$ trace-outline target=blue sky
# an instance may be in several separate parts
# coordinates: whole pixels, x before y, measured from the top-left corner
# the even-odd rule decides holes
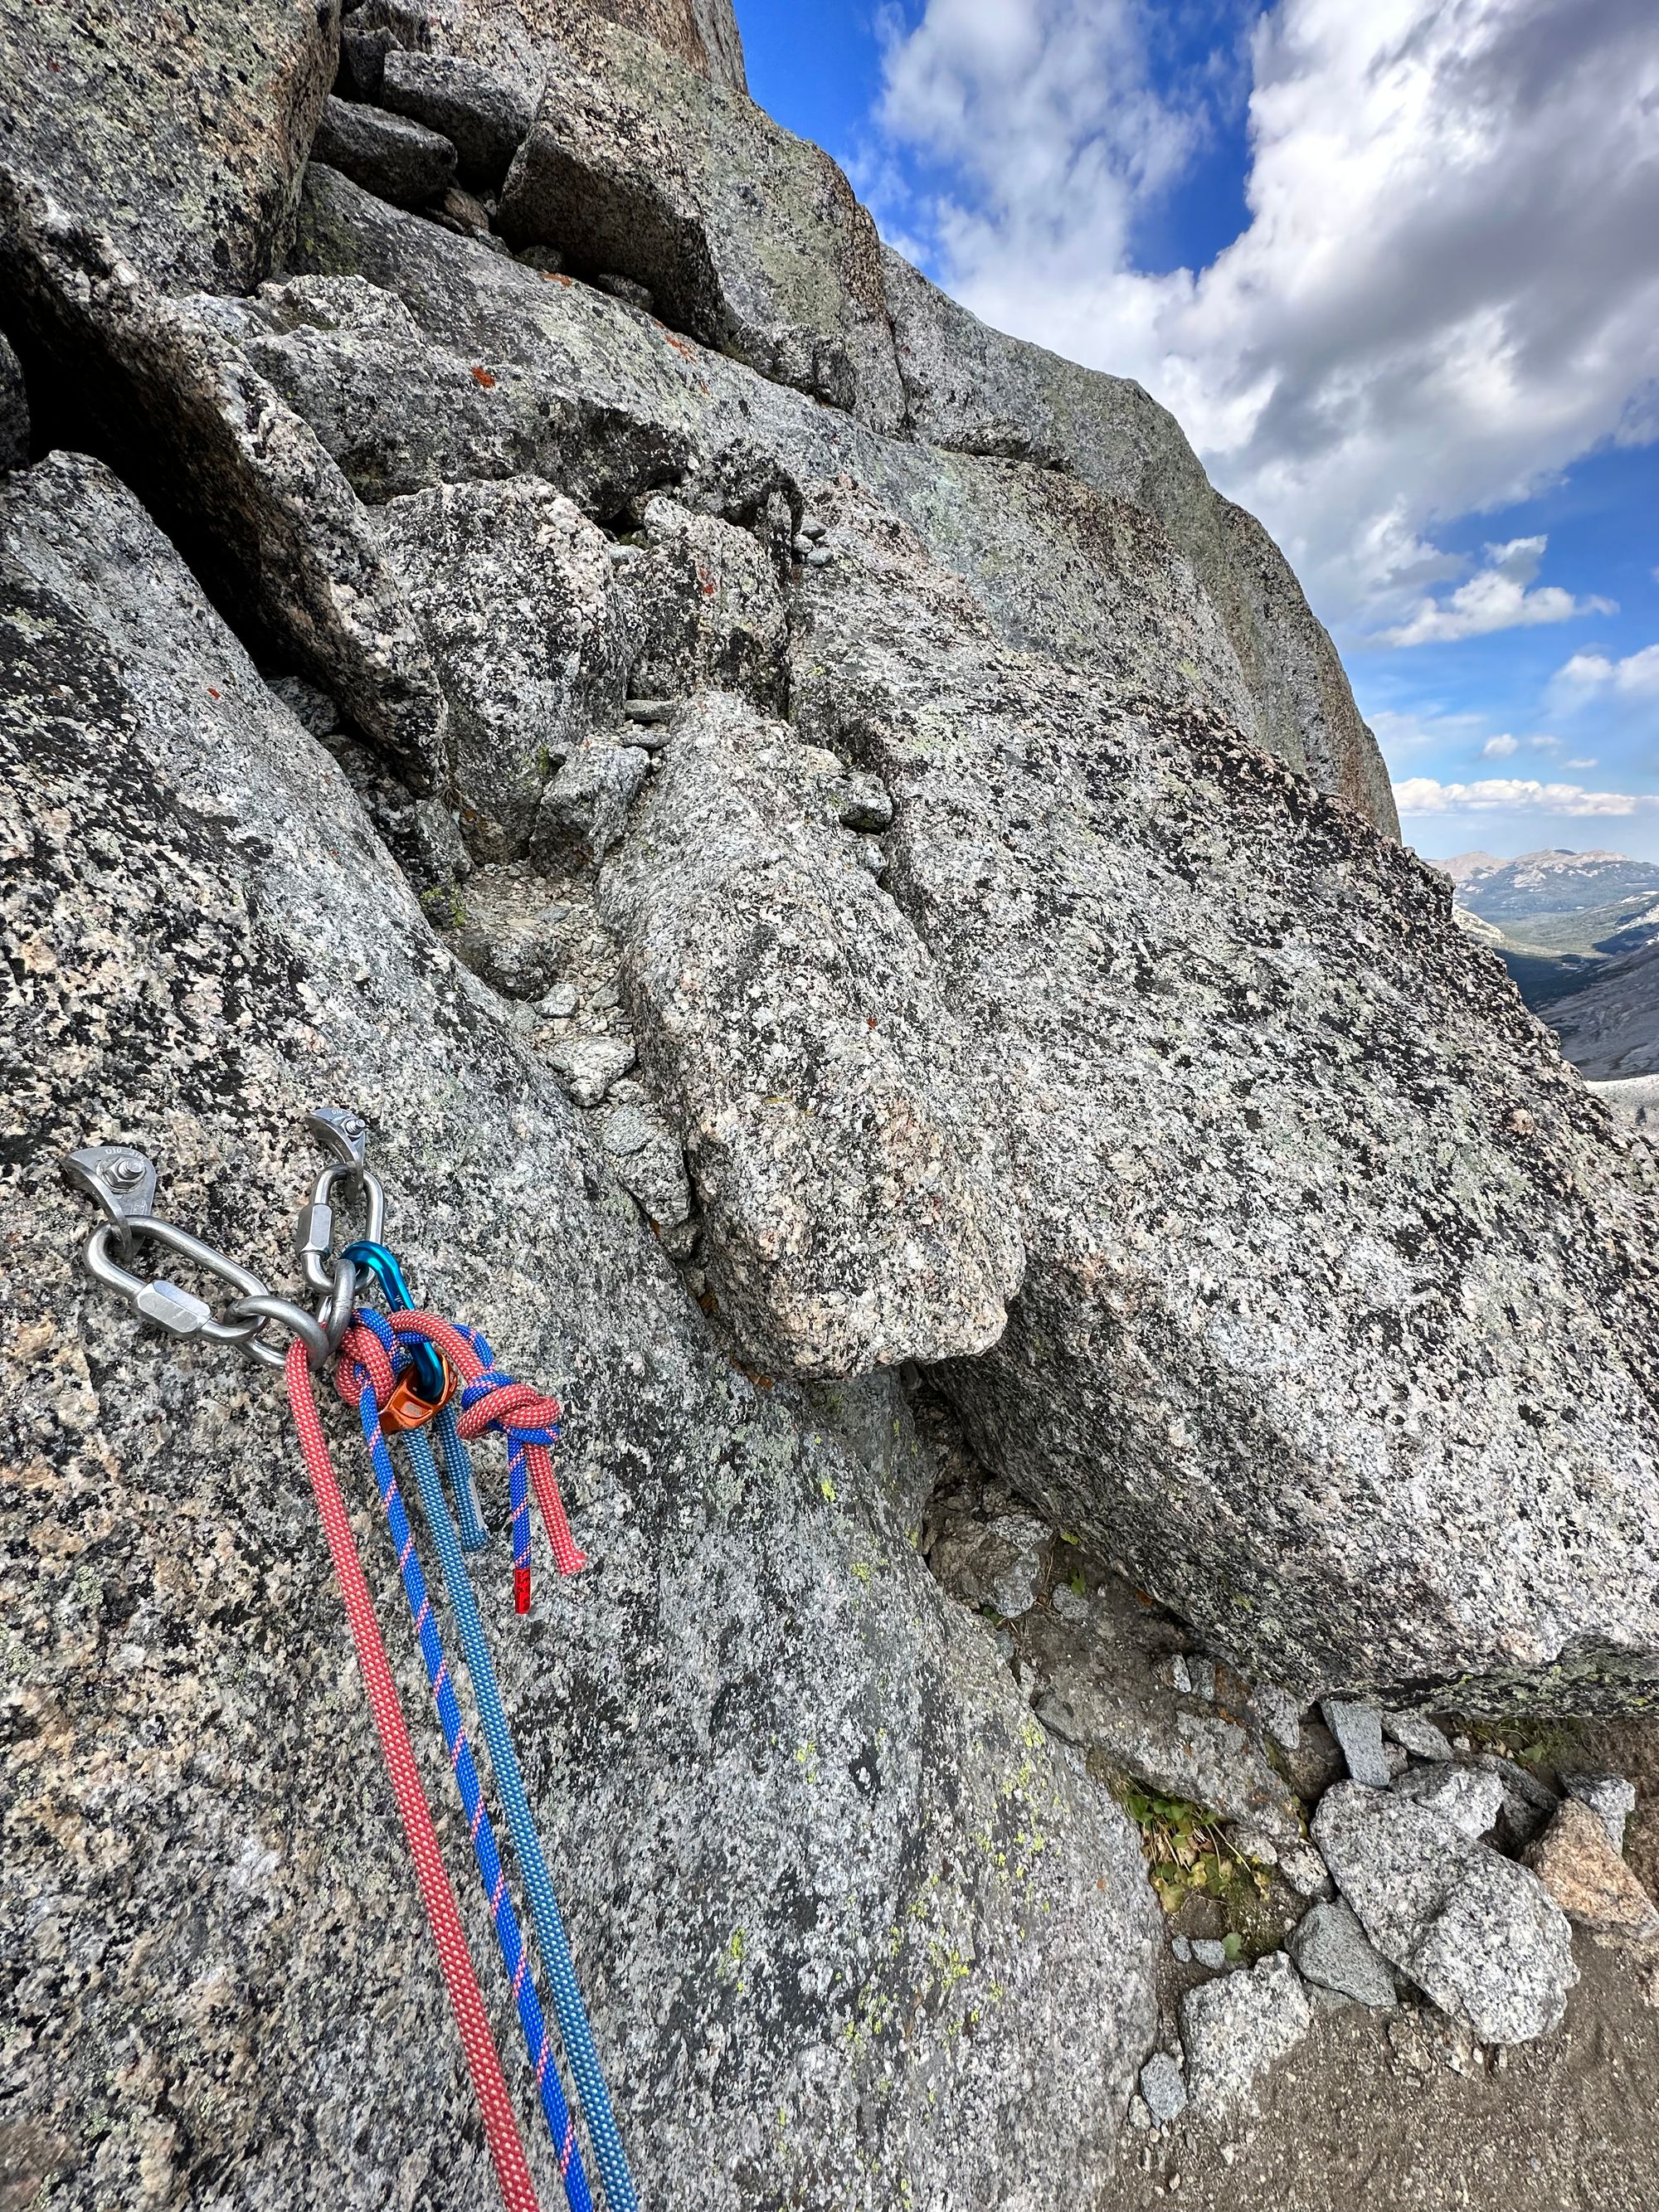
[[[1268,522],[1336,638],[1395,778],[1408,840],[1426,854],[1600,847],[1659,860],[1659,15],[1645,0],[1279,0],[1267,10],[1208,0],[736,0],[753,94],[781,121],[837,155],[890,240],[987,319],[1105,369],[1136,376],[1177,413],[1218,483]]]

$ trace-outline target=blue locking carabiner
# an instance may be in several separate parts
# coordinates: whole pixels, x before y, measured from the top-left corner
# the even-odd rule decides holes
[[[414,1310],[416,1306],[397,1256],[381,1243],[361,1240],[346,1247],[343,1256],[374,1274],[389,1312]],[[416,1340],[408,1346],[422,1396],[433,1403],[440,1402],[445,1395],[447,1379],[443,1362],[434,1345]]]

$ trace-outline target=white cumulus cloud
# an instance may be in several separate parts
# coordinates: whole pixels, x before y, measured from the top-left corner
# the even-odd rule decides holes
[[[927,0],[918,22],[890,32],[880,123],[890,139],[953,174],[951,188],[878,211],[932,242],[950,288],[991,323],[1142,382],[1174,409],[1224,489],[1262,515],[1329,616],[1425,639],[1565,616],[1554,586],[1529,591],[1495,567],[1465,582],[1434,542],[1437,525],[1523,496],[1597,443],[1654,436],[1659,384],[1659,42],[1649,0],[1278,0],[1249,37],[1248,223],[1206,269],[1148,275],[1133,268],[1134,224],[1225,108],[1226,84],[1196,83],[1160,96],[1151,50],[1162,13],[1132,0]]]
[[[1395,795],[1401,817],[1478,812],[1547,812],[1574,817],[1628,816],[1659,804],[1656,796],[1592,791],[1579,785],[1523,779],[1493,778],[1466,783],[1444,783],[1431,777],[1409,778],[1394,786]]]
[[[1559,586],[1533,587],[1548,541],[1540,535],[1486,546],[1486,565],[1443,599],[1423,598],[1408,620],[1385,634],[1389,642],[1403,647],[1457,641],[1514,627],[1556,623],[1589,613],[1609,614],[1617,611],[1611,601],[1594,596],[1580,599]]]
[[[1556,674],[1555,685],[1569,692],[1608,691],[1628,696],[1659,696],[1659,645],[1654,645],[1618,660],[1591,652],[1575,653]]]

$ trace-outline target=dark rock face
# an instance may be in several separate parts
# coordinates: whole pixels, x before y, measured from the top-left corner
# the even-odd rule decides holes
[[[9,343],[0,334],[0,471],[25,465],[29,452],[29,420],[27,393],[21,366]]]
[[[498,186],[532,121],[532,106],[516,83],[481,64],[457,57],[397,52],[386,56],[377,94],[386,107],[441,134],[454,146],[460,183],[473,189]],[[318,158],[330,159],[319,147]]]
[[[337,64],[338,0],[192,0],[186,12],[156,0],[4,0],[0,8],[0,168],[31,180],[97,228],[150,280],[185,287],[245,292],[265,276],[289,240],[301,169]]]
[[[712,2208],[779,2191],[823,2207],[1080,2201],[1103,2185],[1115,2118],[1151,2036],[1153,1910],[1127,1823],[1030,1719],[976,1627],[938,1592],[877,1475],[729,1364],[543,1065],[431,935],[329,757],[276,702],[149,521],[101,468],[62,454],[0,487],[6,787],[30,811],[9,825],[5,928],[29,981],[6,1069],[23,1170],[9,1167],[12,1317],[32,1351],[9,1375],[5,1610],[33,1655],[9,1753],[4,1874],[9,1918],[33,1928],[32,1966],[12,1998],[22,2179],[64,2206],[232,2188],[250,2206],[392,2203],[410,2178],[433,2207],[475,2206],[491,2192],[320,1543],[271,1382],[244,1366],[161,1343],[76,1273],[85,1210],[58,1183],[52,1156],[75,1139],[121,1131],[161,1153],[171,1213],[273,1271],[314,1163],[300,1119],[320,1089],[367,1110],[414,1275],[568,1403],[562,1479],[592,1569],[514,1621],[500,1536],[481,1570],[496,1649],[622,2119],[647,2201]],[[392,1553],[367,1519],[361,1536],[388,1619]],[[459,1818],[434,1765],[428,1785],[455,1845]],[[410,1711],[427,1694],[397,1638]]]
[[[447,137],[401,114],[390,113],[330,96],[319,120],[313,145],[313,157],[334,167],[379,197],[399,206],[414,207],[441,196],[456,173],[457,149]]]

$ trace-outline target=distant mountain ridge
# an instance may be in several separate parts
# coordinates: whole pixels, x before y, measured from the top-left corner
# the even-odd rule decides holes
[[[1659,866],[1610,852],[1551,848],[1507,860],[1474,851],[1435,863],[1454,883],[1456,913],[1469,932],[1499,952],[1527,1004],[1558,1030],[1564,1053],[1593,1080],[1659,1072]]]
[[[1599,850],[1580,853],[1557,848],[1536,851],[1507,860],[1481,853],[1470,853],[1434,864],[1453,880],[1460,903],[1489,921],[1501,923],[1546,914],[1562,915],[1600,910],[1633,896],[1659,901],[1659,865],[1635,860],[1617,854]]]

